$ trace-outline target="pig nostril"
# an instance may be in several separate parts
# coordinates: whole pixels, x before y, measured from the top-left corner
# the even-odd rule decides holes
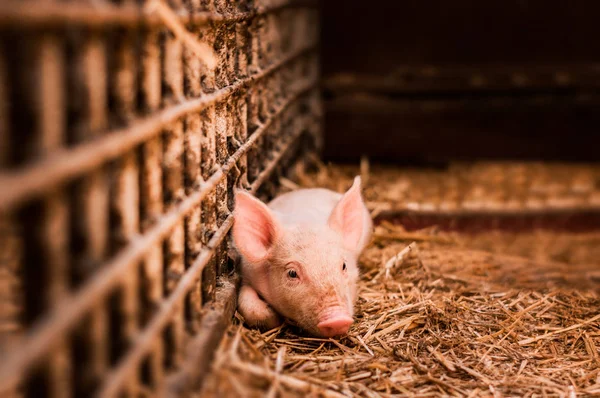
[[[322,335],[326,337],[331,337],[345,334],[348,330],[353,321],[351,317],[345,316],[339,316],[337,317],[328,319],[324,321],[319,323],[317,326]]]

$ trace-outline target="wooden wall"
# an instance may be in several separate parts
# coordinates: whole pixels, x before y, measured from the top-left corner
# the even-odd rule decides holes
[[[486,1],[468,0],[356,1],[327,0],[322,6],[322,66],[326,111],[325,157],[335,160],[354,160],[364,153],[374,159],[397,162],[444,161],[452,159],[507,158],[561,160],[597,160],[600,131],[600,25],[596,17],[600,14],[600,3],[592,0],[565,1],[523,0]]]

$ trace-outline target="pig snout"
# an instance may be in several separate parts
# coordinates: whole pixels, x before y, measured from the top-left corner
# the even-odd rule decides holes
[[[325,337],[332,337],[340,335],[343,335],[347,333],[353,321],[352,317],[349,316],[347,312],[340,309],[341,310],[328,311],[327,314],[321,317],[317,327],[322,335]]]

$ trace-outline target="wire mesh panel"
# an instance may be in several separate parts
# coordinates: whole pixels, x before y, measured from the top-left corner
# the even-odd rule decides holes
[[[232,224],[233,190],[238,187],[255,192],[267,188],[299,158],[320,147],[320,104],[316,86],[319,72],[317,55],[318,17],[313,3],[287,1],[161,0],[83,1],[4,1],[0,5],[0,228],[0,389],[2,396],[122,396],[184,395],[198,386],[220,334],[235,309],[236,279],[228,258],[227,234]]]

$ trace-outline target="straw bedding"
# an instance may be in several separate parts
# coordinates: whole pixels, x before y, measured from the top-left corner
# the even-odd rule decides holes
[[[354,324],[347,336],[337,339],[312,338],[288,325],[264,333],[246,328],[238,315],[222,341],[200,395],[205,396],[323,396],[327,397],[350,396],[372,397],[385,396],[524,396],[600,396],[600,266],[598,260],[600,237],[597,233],[575,234],[545,231],[514,233],[491,231],[476,235],[442,232],[433,228],[408,232],[400,226],[384,222],[377,226],[374,241],[361,258],[362,274]],[[301,172],[295,177],[300,186],[327,186],[341,191],[348,187],[355,169],[322,167],[310,176]],[[371,177],[366,185],[365,196],[373,209],[389,199],[384,196],[395,190]],[[284,179],[283,185],[290,189],[298,188],[296,184]],[[379,173],[373,170],[368,176],[394,174],[390,170]]]

